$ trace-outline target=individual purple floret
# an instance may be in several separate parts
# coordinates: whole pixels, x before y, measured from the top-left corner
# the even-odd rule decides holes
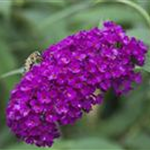
[[[81,118],[83,112],[89,112],[92,108],[93,105],[102,103],[104,95],[109,89],[113,89],[118,96],[131,90],[133,82],[140,83],[141,81],[141,75],[139,72],[135,72],[135,66],[144,66],[145,55],[148,48],[143,42],[132,37],[128,37],[122,27],[111,21],[105,21],[103,29],[94,28],[88,31],[81,31],[64,39],[56,44],[52,45],[42,53],[42,62],[39,64],[32,67],[30,71],[25,74],[20,82],[11,93],[10,100],[7,109],[7,124],[16,135],[19,138],[30,144],[34,144],[38,146],[51,146],[54,139],[59,137],[59,133],[58,126],[61,125],[73,124],[77,119]]]

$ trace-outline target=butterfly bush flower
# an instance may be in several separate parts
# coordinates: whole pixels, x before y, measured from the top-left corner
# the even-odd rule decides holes
[[[110,21],[105,21],[103,29],[95,28],[88,31],[81,31],[73,35],[69,36],[61,41],[51,46],[42,53],[42,62],[32,67],[31,70],[24,75],[19,84],[12,90],[10,100],[7,109],[7,124],[16,135],[19,138],[30,144],[34,144],[38,146],[51,146],[54,139],[59,137],[59,133],[58,126],[61,125],[73,124],[77,119],[81,118],[83,112],[89,112],[94,104],[101,104],[102,101],[105,94],[109,89],[113,89],[117,95],[120,95],[126,93],[132,89],[132,82],[141,83],[141,74],[135,71],[135,66],[144,66],[145,55],[148,48],[143,42],[132,37],[128,37],[122,27]]]

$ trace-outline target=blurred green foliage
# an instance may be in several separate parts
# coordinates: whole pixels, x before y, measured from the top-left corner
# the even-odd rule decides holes
[[[15,69],[21,67],[29,54],[36,50],[41,51],[45,49],[53,43],[57,42],[68,35],[72,34],[82,29],[90,29],[91,27],[98,26],[101,21],[109,19],[115,21],[123,26],[129,35],[134,36],[145,41],[150,46],[150,31],[145,24],[144,19],[134,10],[122,4],[107,3],[103,4],[91,5],[91,1],[87,0],[79,1],[81,0],[49,0],[45,1],[39,0],[0,0],[0,75]],[[74,125],[70,125],[62,128],[62,139],[55,141],[54,146],[50,149],[54,150],[89,149],[115,149],[119,150],[128,149],[150,149],[150,77],[148,73],[143,72],[143,84],[135,88],[135,90],[123,97],[116,97],[110,92],[101,106],[94,107],[92,112],[85,116]],[[5,110],[9,97],[9,92],[22,76],[16,75],[0,80],[0,149],[37,149],[36,147],[27,145],[17,140],[6,125],[5,118]],[[133,1],[146,9],[150,13],[150,0],[133,0]],[[149,57],[147,57],[147,62],[145,66],[145,70],[150,71],[150,61],[148,61]]]

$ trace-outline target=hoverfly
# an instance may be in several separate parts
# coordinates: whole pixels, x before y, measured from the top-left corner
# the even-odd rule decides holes
[[[29,72],[27,71],[31,71],[30,70],[34,64],[36,64],[42,61],[42,57],[40,53],[41,52],[36,51],[31,54],[29,56],[26,60],[24,66],[24,73]]]

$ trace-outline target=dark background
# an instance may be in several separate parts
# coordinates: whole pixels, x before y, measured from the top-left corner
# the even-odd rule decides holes
[[[110,19],[122,25],[128,34],[144,40],[145,43],[150,44],[150,31],[143,17],[132,8],[123,4],[118,4],[110,2],[101,4],[91,5],[96,1],[80,0],[11,0],[0,0],[0,76],[5,73],[21,67],[23,66],[25,60],[29,54],[37,50],[42,51],[47,48],[50,44],[55,43],[67,36],[83,29],[89,29],[95,26],[101,26],[102,21]],[[140,85],[134,85],[135,89],[128,94],[121,97],[117,97],[111,93],[108,93],[103,104],[100,106],[93,107],[93,111],[89,114],[85,114],[82,119],[72,126],[72,124],[62,128],[62,138],[55,141],[54,147],[49,149],[57,150],[94,149],[117,149],[121,150],[126,149],[137,149],[141,150],[146,149],[150,149],[150,79],[149,74],[143,71],[143,83]],[[6,125],[5,118],[5,110],[9,97],[9,92],[19,80],[21,76],[19,74],[5,78],[0,78],[0,149],[26,149],[31,150],[35,148],[34,146],[29,146],[18,140],[14,136]],[[137,3],[150,13],[150,0],[133,0],[133,2]]]

